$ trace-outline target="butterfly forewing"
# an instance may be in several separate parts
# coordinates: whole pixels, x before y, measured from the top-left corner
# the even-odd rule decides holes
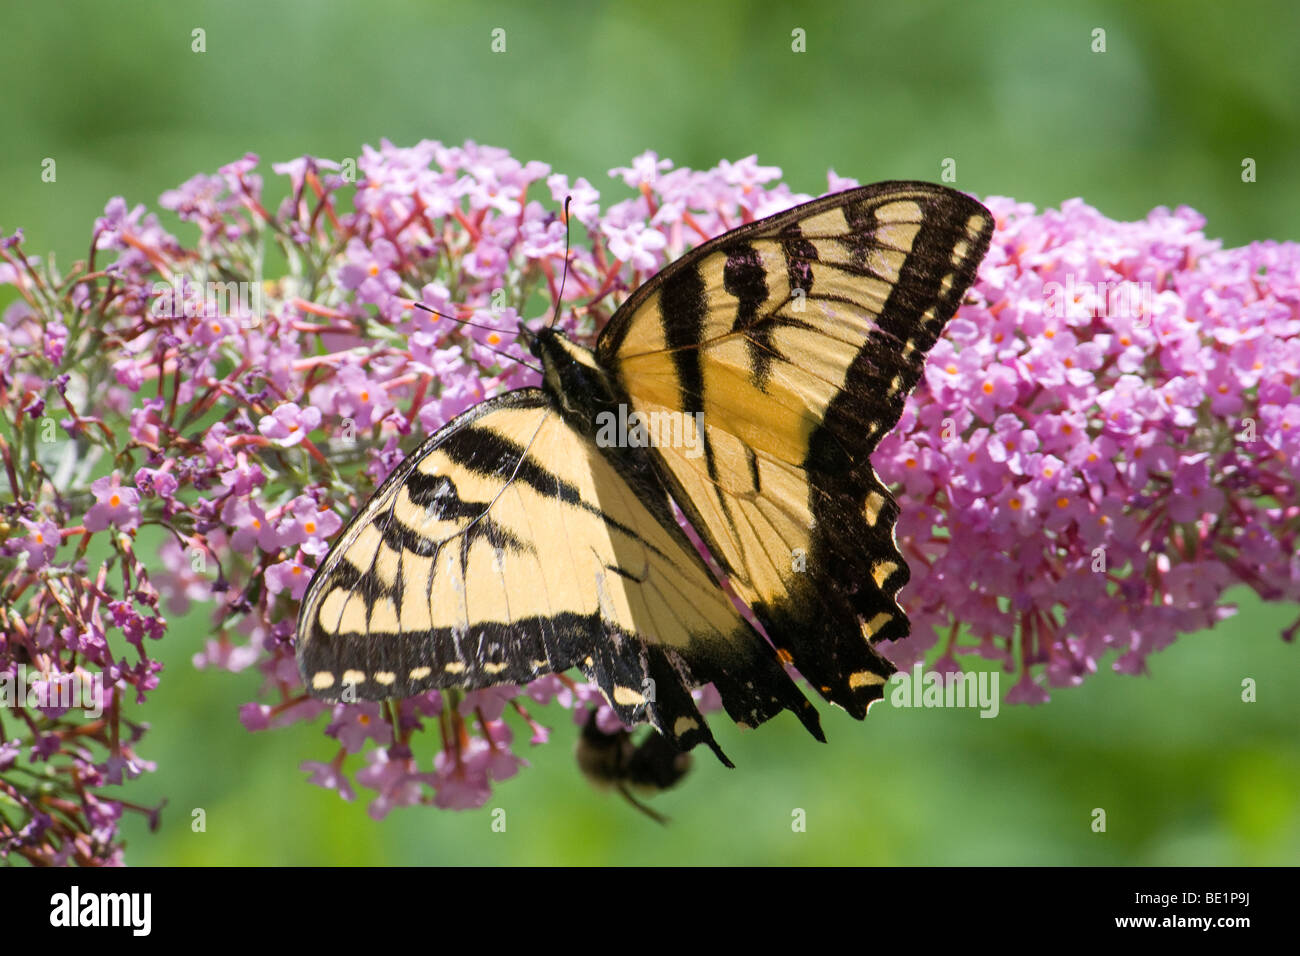
[[[644,413],[681,410],[703,421],[703,450],[660,444],[653,450],[663,480],[774,642],[827,698],[861,717],[893,669],[870,645],[907,634],[907,620],[895,599],[908,574],[892,535],[897,506],[872,469],[868,455],[901,414],[904,399],[919,379],[926,354],[960,303],[989,244],[993,222],[985,207],[952,189],[920,183],[883,183],[823,198],[723,235],[675,262],[635,293],[612,319],[597,345],[597,357],[612,372],[634,408]]]

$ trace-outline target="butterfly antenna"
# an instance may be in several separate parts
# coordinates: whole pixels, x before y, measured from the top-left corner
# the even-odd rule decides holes
[[[526,367],[540,375],[544,375],[543,370],[539,367],[522,359],[516,357],[506,352],[481,343],[477,343],[482,347],[496,354]]]
[[[473,322],[440,312],[417,301],[413,303],[414,307],[438,316],[465,325],[485,330],[504,334],[505,330]],[[481,342],[476,342],[480,347],[526,367],[542,375],[542,369],[520,358]]]
[[[489,331],[499,332],[504,334],[507,330],[500,329],[495,327],[473,322],[469,320],[441,312],[430,307],[420,302],[416,301],[412,303],[414,307],[438,316],[460,324]]]
[[[569,264],[570,240],[570,220],[569,211],[571,196],[566,196],[564,207],[564,219],[566,232],[565,253],[561,282],[552,320],[548,328],[553,328],[557,322],[560,311]]]

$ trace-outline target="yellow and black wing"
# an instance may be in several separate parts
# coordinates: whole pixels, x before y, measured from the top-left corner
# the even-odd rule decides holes
[[[789,677],[776,653],[742,617],[673,519],[663,487],[617,470],[591,439],[569,425],[546,392],[526,388],[477,405],[441,429],[403,462],[352,520],[313,577],[299,613],[297,661],[313,695],[327,699],[395,699],[438,687],[473,688],[519,682],[576,667],[597,683],[626,724],[650,721],[681,750],[706,742],[727,763],[688,691],[713,681],[731,718],[753,726],[788,708],[820,739],[816,712]]]
[[[891,181],[832,195],[724,234],[680,258],[636,291],[614,315],[596,345],[596,356],[642,415],[684,412],[702,417],[703,451],[661,444],[651,451],[662,479],[777,647],[826,698],[861,718],[893,669],[871,644],[907,635],[907,619],[895,600],[909,573],[893,537],[897,507],[867,457],[899,419],[905,397],[919,380],[925,357],[971,284],[990,241],[994,219],[980,203],[948,187]]]

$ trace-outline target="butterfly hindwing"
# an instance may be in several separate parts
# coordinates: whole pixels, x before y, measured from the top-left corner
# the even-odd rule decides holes
[[[832,195],[727,233],[686,254],[639,289],[615,314],[597,343],[596,354],[635,410],[645,415],[682,410],[703,422],[702,449],[660,443],[653,451],[661,477],[776,646],[826,698],[861,718],[893,668],[871,645],[907,634],[907,619],[895,600],[909,573],[892,535],[898,507],[871,467],[868,455],[897,422],[905,398],[921,376],[924,358],[959,305],[988,246],[994,221],[984,206],[953,190],[924,183],[882,183]]]
[[[313,578],[301,608],[297,651],[300,667],[314,696],[338,700],[349,686],[356,699],[400,698],[436,687],[472,688],[519,682],[577,667],[595,681],[627,724],[648,720],[682,750],[704,741],[724,759],[689,690],[713,681],[733,719],[754,724],[790,708],[819,736],[815,711],[787,675],[774,652],[742,617],[674,521],[662,486],[638,481],[565,419],[547,392],[525,388],[482,403],[438,431],[397,468],[346,528]]]

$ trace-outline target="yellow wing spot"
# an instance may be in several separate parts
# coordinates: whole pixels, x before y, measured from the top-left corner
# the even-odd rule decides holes
[[[899,278],[901,269],[906,259],[906,255],[903,251],[874,249],[869,254],[867,260],[868,267],[876,274],[892,282],[897,282]]]
[[[535,659],[531,661],[531,667],[535,670],[539,670],[550,666],[548,660]]]
[[[358,685],[366,681],[366,675],[364,671],[353,669],[343,672],[342,681],[345,685],[347,684]]]
[[[591,656],[587,656],[584,661],[585,665],[589,668],[594,666],[594,662]]]
[[[839,237],[816,240],[808,240],[816,251],[816,260],[820,262],[838,265],[848,265],[852,263],[853,254],[849,247],[845,246]]]
[[[965,240],[960,240],[954,245],[951,260],[952,266],[960,266],[965,259],[969,250],[969,243]]]
[[[368,572],[372,561],[376,554],[383,545],[382,538],[377,528],[372,524],[367,524],[361,530],[353,542],[344,553],[344,558],[355,569],[362,572]]]
[[[325,690],[333,686],[335,682],[335,675],[328,671],[320,671],[312,676],[312,688],[315,690]]]
[[[954,277],[953,273],[949,273],[944,276],[940,283],[940,295],[946,297],[952,288]]]
[[[889,298],[894,286],[891,282],[876,278],[870,278],[823,261],[809,267],[814,296],[836,297],[859,304],[873,312],[869,305],[877,303],[883,305]]]
[[[850,689],[856,689],[868,686],[877,686],[882,684],[886,681],[884,677],[871,671],[864,670],[853,673],[850,677],[849,682]]]
[[[348,592],[339,621],[338,631],[347,634],[364,634],[367,626],[367,610],[364,599],[359,592]]]
[[[836,207],[824,211],[803,221],[801,225],[801,230],[805,237],[838,236],[849,231],[849,225],[842,208]]]
[[[634,707],[643,705],[646,702],[644,696],[630,688],[622,686],[615,686],[613,692],[613,699],[615,703],[621,706],[625,706]]]
[[[916,222],[922,218],[921,208],[918,203],[911,201],[896,201],[881,205],[875,211],[875,217],[878,222],[886,223],[891,222]]]
[[[872,575],[877,587],[884,588],[884,583],[894,572],[898,567],[897,563],[890,561],[879,561],[873,566]]]
[[[342,612],[350,592],[344,590],[340,588],[333,588],[321,603],[317,621],[322,631],[332,634],[337,633],[336,623],[340,620]]]
[[[686,716],[682,716],[677,718],[673,726],[673,731],[674,735],[679,737],[690,731],[699,729],[699,723],[694,719]]]
[[[390,590],[395,588],[400,558],[398,552],[381,541],[375,554],[374,571],[379,580]]]
[[[430,667],[426,666],[420,666],[409,671],[409,679],[413,681],[419,681],[429,677],[432,671]]]
[[[373,679],[376,683],[385,686],[389,686],[395,683],[396,675],[394,672],[384,671],[374,673]]]
[[[497,674],[503,671],[509,666],[507,662],[497,663],[493,663],[489,662],[484,665],[484,669],[488,674],[493,675]]]
[[[869,641],[876,633],[893,619],[893,615],[887,612],[880,612],[869,621],[864,623],[862,627],[863,636]]]
[[[974,215],[968,219],[966,226],[966,231],[968,235],[972,240],[977,238],[981,234],[985,228],[987,223],[986,217],[979,215]]]
[[[867,497],[864,508],[864,516],[869,526],[874,527],[879,519],[880,511],[885,502],[884,496],[878,492],[872,491]]]
[[[915,222],[901,222],[878,226],[873,237],[879,242],[894,248],[903,253],[910,252],[920,228],[920,224]]]
[[[396,606],[390,597],[385,596],[376,600],[372,608],[368,626],[369,634],[395,634],[400,632]]]
[[[465,671],[466,666],[463,662],[457,661],[446,663],[444,669],[447,673],[458,674]],[[484,667],[491,673],[490,668],[494,666],[504,667],[504,665],[496,665],[488,664]]]
[[[433,625],[428,594],[429,583],[433,575],[433,557],[421,557],[408,552],[404,561],[405,583],[399,616],[400,630],[411,632],[431,629]]]

